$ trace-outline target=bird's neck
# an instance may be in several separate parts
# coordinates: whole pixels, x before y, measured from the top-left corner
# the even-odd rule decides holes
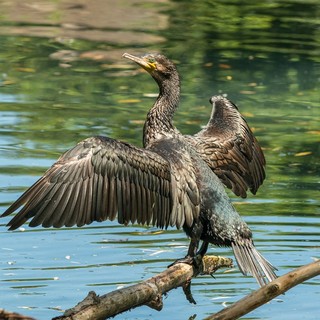
[[[179,78],[176,78],[175,81],[165,81],[159,85],[159,90],[160,90],[158,98],[149,112],[144,126],[144,130],[143,143],[145,147],[160,139],[173,136],[177,131],[172,122],[173,116],[178,106],[180,97],[180,83]]]

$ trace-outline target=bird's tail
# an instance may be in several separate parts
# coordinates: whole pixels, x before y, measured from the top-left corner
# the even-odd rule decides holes
[[[250,274],[255,277],[260,286],[262,286],[272,281],[278,277],[275,273],[276,268],[260,254],[256,248],[251,240],[247,239],[240,242],[241,243],[232,242],[232,248],[239,268],[241,272],[245,275]]]

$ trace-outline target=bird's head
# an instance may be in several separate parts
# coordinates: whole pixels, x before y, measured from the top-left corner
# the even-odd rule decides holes
[[[167,80],[178,78],[177,70],[174,64],[168,59],[164,55],[158,54],[147,54],[141,57],[135,56],[124,52],[123,57],[131,60],[135,62],[143,68],[160,84]]]

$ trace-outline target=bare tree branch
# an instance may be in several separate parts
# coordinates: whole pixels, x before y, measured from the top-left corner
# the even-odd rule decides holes
[[[190,302],[195,303],[190,290],[190,284],[191,278],[201,274],[211,274],[219,268],[232,266],[232,259],[213,256],[205,256],[202,260],[197,257],[200,268],[196,270],[189,264],[181,263],[175,264],[163,272],[153,277],[135,285],[112,292],[98,297],[94,292],[90,292],[86,298],[75,307],[66,311],[63,315],[55,318],[52,320],[100,320],[115,316],[120,313],[141,305],[146,305],[160,311],[163,305],[162,300],[162,295],[174,288],[182,286],[187,298]],[[236,302],[230,306],[206,318],[205,320],[234,320],[248,313],[297,285],[320,274],[320,259],[294,270],[278,278],[265,286]],[[35,319],[0,309],[0,319],[11,320],[33,320]]]
[[[3,320],[34,320],[36,319],[26,316],[13,312],[7,311],[3,309],[0,309],[0,319]]]
[[[248,313],[271,300],[277,296],[287,291],[293,287],[303,282],[320,274],[320,260],[315,261],[315,262],[305,265],[286,274],[280,277],[249,295],[236,302],[230,306],[224,309],[219,312],[208,317],[204,320],[232,320],[237,319],[242,316]]]
[[[140,283],[124,288],[112,292],[98,297],[94,292],[90,292],[86,298],[75,307],[66,311],[64,315],[54,318],[54,320],[100,320],[115,316],[120,313],[142,305],[146,305],[152,308],[160,311],[163,305],[162,300],[162,295],[167,292],[182,285],[188,301],[195,303],[190,290],[190,279],[198,274],[211,274],[219,268],[232,266],[232,260],[228,258],[212,256],[206,256],[199,261],[200,269],[196,271],[192,265],[184,263],[178,263],[173,265],[163,272],[155,276]]]

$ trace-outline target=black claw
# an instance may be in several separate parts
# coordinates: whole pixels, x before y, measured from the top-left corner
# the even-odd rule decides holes
[[[182,287],[186,297],[189,302],[193,304],[196,304],[196,301],[195,301],[191,292],[191,280],[190,280],[186,282]]]
[[[179,259],[178,259],[168,266],[168,268],[174,265],[179,263],[183,263],[188,264],[194,267],[194,271],[195,275],[200,274],[203,268],[202,260],[202,256],[198,255],[196,257],[192,257],[188,255],[183,258]]]
[[[176,264],[181,263],[189,264],[190,265],[195,266],[195,261],[194,257],[189,256],[187,255],[186,257],[179,259],[178,259],[168,266],[168,268]]]

